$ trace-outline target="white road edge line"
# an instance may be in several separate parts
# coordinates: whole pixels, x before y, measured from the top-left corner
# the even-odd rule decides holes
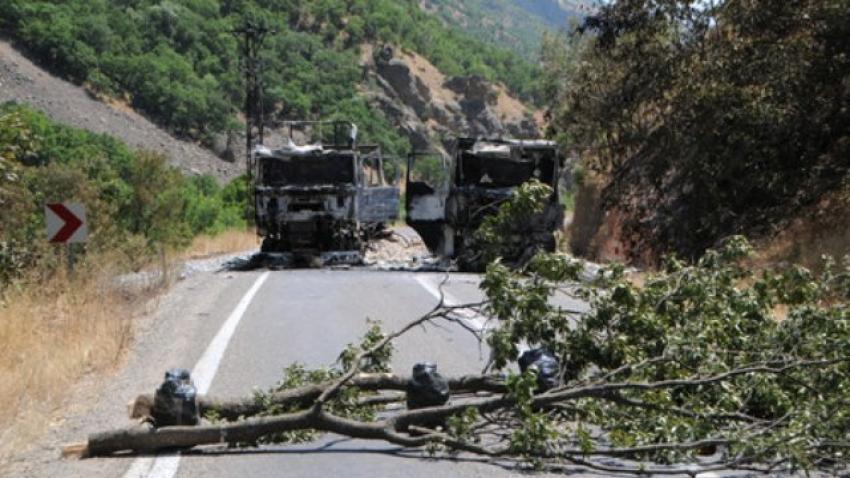
[[[191,374],[197,389],[198,394],[206,394],[209,389],[230,341],[243,316],[254,297],[271,273],[266,270],[252,285],[223,324],[198,361],[195,365]],[[180,454],[169,454],[153,457],[137,457],[122,478],[172,478],[176,475],[180,462]]]

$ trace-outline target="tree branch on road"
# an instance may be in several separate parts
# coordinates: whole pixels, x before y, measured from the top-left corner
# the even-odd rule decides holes
[[[324,432],[424,449],[438,456],[462,452],[493,460],[517,460],[533,468],[554,470],[575,466],[611,473],[694,474],[728,469],[774,470],[846,469],[850,428],[850,410],[845,404],[850,385],[850,313],[846,281],[834,281],[835,275],[848,273],[832,263],[819,275],[795,266],[752,272],[742,261],[750,251],[745,240],[736,237],[691,265],[670,258],[666,267],[635,286],[617,264],[603,268],[590,283],[577,283],[580,271],[570,257],[539,253],[519,272],[493,262],[480,285],[488,300],[482,304],[446,305],[444,296],[432,310],[389,335],[373,324],[360,343],[345,348],[336,367],[311,370],[295,365],[286,370],[280,383],[271,389],[236,401],[202,397],[198,404],[208,423],[193,427],[132,428],[91,435],[82,453],[95,456],[220,444],[239,446],[307,441]],[[485,314],[495,325],[484,333],[497,374],[448,377],[449,402],[416,409],[411,400],[413,378],[389,373],[393,341],[414,328],[444,320],[463,320],[457,313],[470,308]],[[520,344],[548,352],[558,366],[553,386],[541,381],[545,369],[534,363],[518,374],[506,366],[520,358]],[[579,321],[552,305],[549,298],[566,283],[590,306]],[[406,393],[408,408],[400,407],[401,391]],[[137,404],[151,401],[151,396],[141,396]],[[773,312],[783,308],[781,321]]]

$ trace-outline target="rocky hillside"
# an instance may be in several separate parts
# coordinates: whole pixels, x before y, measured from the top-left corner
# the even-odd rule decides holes
[[[499,136],[534,137],[539,134],[542,116],[512,96],[503,86],[492,83],[477,75],[447,77],[431,63],[420,55],[387,46],[377,49],[364,45],[361,61],[367,76],[361,90],[372,106],[383,112],[409,140],[414,150],[445,150],[455,136]]]
[[[236,163],[223,161],[210,151],[190,141],[179,140],[131,108],[117,101],[107,102],[98,100],[84,89],[54,76],[33,63],[5,41],[0,41],[0,104],[10,101],[29,105],[43,112],[55,121],[97,133],[110,135],[135,148],[158,152],[167,157],[170,163],[189,175],[209,174],[223,181],[234,178],[242,172],[242,167]]]
[[[416,1],[374,0],[363,2],[349,0],[257,2],[219,2],[212,0],[177,2],[142,0],[137,2],[68,0],[11,0],[0,3],[0,29],[34,62],[112,104],[127,105],[177,137],[212,149],[222,158],[241,158],[244,96],[241,41],[229,33],[248,24],[275,31],[266,40],[261,53],[265,91],[265,120],[272,126],[286,120],[350,120],[360,125],[360,142],[377,143],[390,153],[401,157],[414,146],[443,144],[439,136],[461,134],[497,135],[513,131],[535,132],[528,120],[533,114],[510,97],[532,104],[539,100],[539,68],[536,63],[445,23],[422,9]],[[396,54],[380,63],[362,53],[373,45],[391,45]],[[413,85],[413,89],[403,86],[406,67]],[[438,106],[429,104],[430,95],[445,100]],[[419,74],[418,65],[438,74]],[[67,121],[88,127],[85,118]],[[170,153],[173,161],[182,161],[182,154]],[[105,114],[81,115],[99,119]],[[123,136],[132,146],[140,143]],[[199,169],[192,163],[183,170]]]

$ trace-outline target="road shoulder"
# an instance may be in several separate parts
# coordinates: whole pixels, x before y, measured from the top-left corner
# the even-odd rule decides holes
[[[131,462],[132,458],[100,460],[66,460],[60,458],[61,445],[83,441],[89,433],[126,426],[132,423],[127,417],[126,404],[140,393],[153,391],[161,381],[165,368],[177,366],[191,368],[228,315],[256,279],[258,273],[218,272],[202,272],[191,275],[176,283],[169,291],[149,303],[134,323],[134,339],[114,373],[98,376],[88,375],[71,392],[62,410],[58,410],[54,424],[44,437],[27,450],[18,455],[0,472],[1,476],[56,477],[120,476]]]

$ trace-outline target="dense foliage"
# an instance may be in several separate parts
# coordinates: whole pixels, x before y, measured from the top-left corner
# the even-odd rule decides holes
[[[360,46],[364,43],[389,43],[412,49],[427,57],[447,75],[479,74],[503,82],[525,99],[534,95],[535,68],[511,52],[493,47],[444,26],[437,18],[423,12],[415,1],[380,0],[266,1],[257,0],[125,1],[108,0],[40,1],[11,0],[0,3],[0,27],[9,32],[39,60],[69,78],[106,94],[127,97],[131,104],[179,134],[204,139],[233,126],[234,113],[242,110],[244,94],[242,83],[240,42],[229,32],[249,19],[279,31],[268,38],[263,56],[264,80],[271,117],[283,119],[323,119],[344,117],[360,122],[365,141],[378,141],[392,152],[401,153],[399,135],[390,128],[386,120],[357,96],[357,85],[362,79]]]
[[[552,188],[537,180],[533,180],[518,187],[511,200],[501,203],[494,214],[486,216],[474,234],[475,249],[479,251],[481,263],[485,265],[500,260],[516,267],[523,265],[545,246],[534,233],[533,224],[545,211],[553,194]]]
[[[540,253],[518,272],[496,261],[489,268],[482,286],[488,299],[487,311],[500,325],[487,336],[494,366],[499,369],[518,359],[521,347],[542,347],[560,357],[563,386],[534,401],[535,380],[514,379],[514,386],[532,390],[517,401],[521,424],[513,429],[511,448],[535,461],[550,459],[573,447],[583,460],[598,454],[669,464],[695,461],[722,448],[723,453],[712,460],[703,459],[703,466],[807,469],[845,464],[850,428],[846,396],[850,388],[850,332],[847,302],[850,297],[850,256],[840,264],[827,257],[820,275],[795,265],[753,272],[746,262],[752,251],[746,239],[736,235],[692,264],[668,256],[661,270],[635,282],[619,264],[599,269],[588,284],[564,285],[579,280],[584,268],[580,262],[565,256]],[[544,204],[546,199],[532,188],[519,188],[509,204],[532,208]],[[569,310],[552,305],[554,295],[565,295],[587,302],[587,309]],[[522,408],[541,403],[559,403],[558,392],[569,406]],[[491,228],[510,232],[510,224],[493,224]],[[647,465],[619,464],[621,468],[639,470]]]
[[[91,239],[87,246],[89,251],[120,251],[131,267],[158,249],[185,245],[195,234],[219,232],[229,227],[245,227],[246,184],[244,180],[237,180],[222,188],[210,177],[185,178],[161,156],[145,152],[134,152],[118,141],[104,135],[98,135],[53,123],[44,116],[25,107],[8,104],[0,107],[0,246],[0,285],[36,264],[49,268],[55,266],[57,258],[45,237],[43,208],[49,202],[77,201],[86,204]]]
[[[619,208],[626,216],[624,236],[635,241],[632,250],[673,250],[693,258],[725,236],[746,232],[762,232],[797,208],[811,203],[840,182],[850,168],[850,109],[850,51],[850,9],[844,0],[757,1],[617,0],[602,7],[598,15],[587,20],[582,29],[588,43],[554,110],[554,130],[582,154],[585,166],[606,178],[606,209]]]
[[[750,250],[742,238],[732,238],[718,251],[708,251],[695,265],[668,258],[664,270],[649,276],[641,287],[634,284],[618,266],[602,268],[590,285],[577,287],[567,292],[590,302],[587,313],[559,310],[548,302],[565,279],[577,279],[581,266],[566,258],[541,254],[519,275],[495,263],[482,284],[490,301],[489,312],[499,319],[499,328],[488,337],[497,368],[517,359],[519,344],[547,347],[561,359],[565,385],[537,401],[559,404],[558,393],[566,406],[539,409],[528,415],[514,433],[526,432],[519,451],[533,459],[544,459],[573,447],[585,458],[610,451],[610,455],[665,464],[689,462],[722,448],[723,454],[703,461],[703,466],[807,468],[844,463],[850,423],[845,399],[850,387],[850,331],[847,305],[850,264],[829,264],[821,276],[797,266],[755,273],[741,263]],[[544,428],[529,436],[528,427]]]

